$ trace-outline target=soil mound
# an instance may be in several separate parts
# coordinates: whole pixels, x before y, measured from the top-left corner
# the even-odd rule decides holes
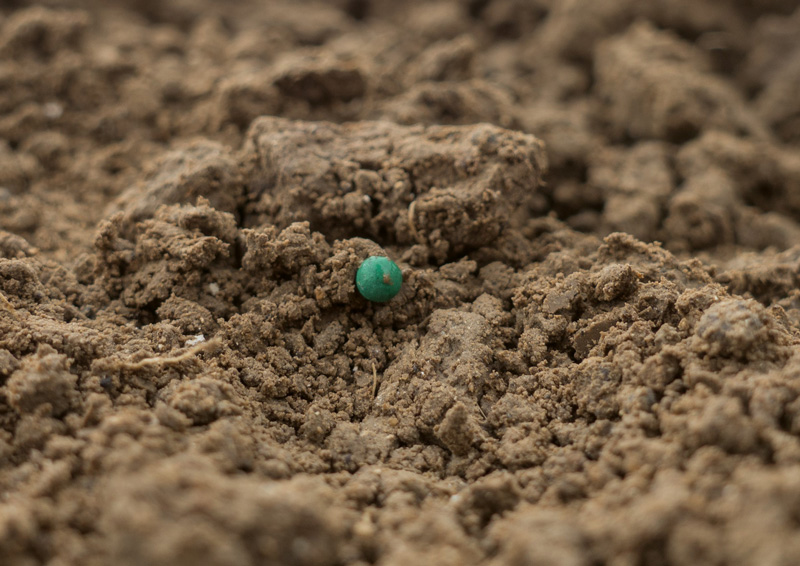
[[[797,92],[800,81],[800,11],[792,0],[593,1],[503,0],[267,2],[49,0],[8,2],[0,11],[0,559],[5,565],[355,565],[460,564],[577,566],[800,564],[800,128]],[[355,270],[370,255],[389,255],[403,270],[403,289],[390,303],[370,303],[355,290]]]

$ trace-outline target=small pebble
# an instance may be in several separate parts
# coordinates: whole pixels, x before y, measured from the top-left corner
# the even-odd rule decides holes
[[[199,334],[185,341],[185,346],[188,347],[194,346],[203,342],[206,340],[204,335],[203,334]]]

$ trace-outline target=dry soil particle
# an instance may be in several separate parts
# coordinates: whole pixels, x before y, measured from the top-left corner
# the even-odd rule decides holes
[[[537,1],[498,0],[271,2],[49,0],[45,6],[21,1],[0,8],[0,550],[3,564],[188,564],[405,565],[409,563],[590,566],[798,563],[800,448],[800,251],[800,154],[797,147],[797,6],[792,0]],[[364,257],[388,253],[403,268],[404,289],[387,305],[370,304],[355,291],[354,274]]]
[[[244,150],[254,162],[254,170],[248,173],[250,193],[243,223],[247,225],[271,223],[281,227],[303,219],[330,238],[367,237],[384,244],[421,244],[439,261],[493,243],[509,224],[514,212],[537,189],[546,164],[541,143],[533,137],[485,125],[468,128],[444,127],[404,128],[386,123],[364,123],[342,126],[329,124],[293,123],[274,118],[262,118],[252,124]]]

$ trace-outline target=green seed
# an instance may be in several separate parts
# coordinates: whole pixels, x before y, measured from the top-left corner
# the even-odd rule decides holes
[[[368,300],[376,302],[384,302],[388,301],[398,294],[402,285],[402,274],[398,266],[387,257],[371,256],[362,262],[356,273],[356,286],[361,295]]]

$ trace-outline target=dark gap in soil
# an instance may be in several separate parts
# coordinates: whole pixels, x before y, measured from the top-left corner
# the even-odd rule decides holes
[[[370,0],[349,0],[345,6],[345,12],[352,18],[357,21],[362,21],[367,19],[370,14]]]

